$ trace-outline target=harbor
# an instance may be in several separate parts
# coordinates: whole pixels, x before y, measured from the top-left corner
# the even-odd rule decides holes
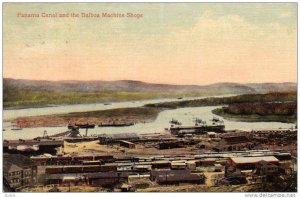
[[[139,134],[144,133],[163,132],[165,128],[169,128],[170,124],[169,122],[176,114],[176,119],[180,120],[184,126],[190,125],[194,125],[194,121],[196,117],[201,117],[202,119],[207,121],[207,124],[212,124],[210,120],[214,117],[222,118],[215,115],[210,111],[220,106],[212,106],[209,107],[181,108],[173,110],[166,110],[159,113],[156,119],[151,122],[142,123],[138,123],[130,126],[124,127],[99,127],[97,126],[93,129],[89,129],[89,134],[93,134],[97,135],[107,133],[113,134],[114,133],[137,133]],[[41,136],[44,130],[48,131],[48,135],[53,135],[65,131],[68,124],[67,122],[65,126],[55,127],[46,127],[24,128],[21,130],[16,131],[10,130],[13,128],[13,124],[9,121],[4,121],[4,129],[3,133],[4,139],[19,139],[34,138],[38,136]],[[225,130],[253,130],[276,129],[282,128],[283,129],[288,129],[294,126],[294,124],[287,123],[273,122],[244,122],[229,120],[224,120],[226,126]],[[50,107],[45,108],[35,109],[35,114],[28,114],[34,116],[34,115],[43,114],[49,112]],[[75,109],[80,108],[84,110],[88,110],[92,105],[76,105],[79,107],[74,108],[72,104],[69,110],[71,113],[72,111],[71,107]],[[19,115],[19,110],[8,110],[9,114],[14,115]],[[126,102],[124,103],[117,103],[118,107],[129,104],[136,105],[138,103],[130,103]],[[85,129],[79,129],[80,132],[85,133]],[[171,99],[167,100],[165,98],[164,101],[174,101]],[[147,101],[143,102],[139,102],[144,105]],[[101,107],[108,107],[102,104]],[[3,110],[5,115],[7,110]],[[56,107],[52,107],[53,109],[58,108]],[[110,105],[114,107],[114,104]],[[15,111],[15,114],[12,112]],[[82,107],[86,107],[85,109]]]
[[[269,183],[271,189],[294,189],[297,169],[297,127],[294,123],[272,122],[248,122],[226,119],[214,114],[213,110],[224,106],[185,107],[170,109],[150,107],[153,102],[175,102],[182,99],[173,98],[169,99],[134,102],[106,103],[97,106],[101,109],[109,110],[85,112],[93,105],[82,104],[74,105],[67,112],[68,106],[63,106],[64,114],[45,115],[52,109],[59,111],[60,107],[55,107],[36,108],[34,112],[29,113],[30,117],[18,119],[17,115],[24,110],[4,110],[4,114],[16,115],[4,121],[3,139],[3,149],[6,162],[7,186],[15,191],[25,192],[40,191],[71,191],[79,188],[85,192],[89,191],[140,192],[156,189],[162,192],[177,189],[182,185],[191,190],[195,185],[197,190],[213,192],[220,190],[224,190],[224,186],[237,186],[250,190],[259,190],[262,183]],[[13,179],[9,171],[30,171],[30,175],[24,184],[24,178]],[[143,114],[145,110],[151,114],[151,119]],[[73,113],[73,109],[80,108],[82,112]],[[130,108],[118,108],[129,104]],[[21,162],[26,162],[25,167]],[[157,114],[153,116],[150,112]]]
[[[68,185],[70,189],[82,186],[88,186],[92,188],[100,188],[104,191],[141,191],[146,189],[177,186],[185,185],[188,189],[191,185],[197,185],[218,188],[228,185],[248,185],[253,186],[276,181],[280,188],[293,188],[296,168],[296,129],[281,130],[230,131],[214,132],[207,128],[209,130],[187,134],[175,134],[170,131],[161,133],[148,133],[144,134],[126,133],[108,135],[102,134],[93,139],[87,134],[81,134],[77,129],[73,129],[67,133],[62,133],[52,136],[46,136],[32,140],[4,141],[4,147],[28,145],[47,145],[49,150],[42,150],[42,153],[37,150],[13,152],[4,149],[8,160],[12,156],[20,154],[30,162],[32,170],[38,171],[31,175],[31,180],[42,188],[21,184],[14,186],[15,190],[24,192],[36,189],[63,189]],[[56,152],[49,152],[52,145],[56,147]],[[279,145],[276,149],[270,149],[270,145]],[[268,137],[279,135],[277,139]]]

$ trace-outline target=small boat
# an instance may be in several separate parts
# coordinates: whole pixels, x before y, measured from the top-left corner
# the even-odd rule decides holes
[[[220,118],[215,117],[214,116],[212,120],[210,120],[214,123],[213,124],[219,123],[217,124],[221,123],[224,123],[224,121],[219,119]]]
[[[106,124],[102,124],[98,125],[100,127],[122,127],[131,126],[135,124],[133,123],[110,123]]]
[[[76,130],[80,128],[79,127],[74,125],[68,125],[68,129]]]
[[[95,128],[95,124],[76,124],[75,122],[75,125],[70,125],[69,123],[68,128],[68,129],[72,129],[85,128]]]
[[[182,125],[180,124],[182,123],[177,120],[173,118],[172,119],[172,120],[168,122],[171,124],[178,125]]]
[[[13,128],[10,130],[22,130],[22,128]]]
[[[111,105],[111,103],[104,103],[104,105]]]
[[[80,128],[95,128],[95,124],[76,124],[74,125]]]
[[[202,126],[206,125],[206,121],[203,121],[203,120],[196,117],[195,120],[195,126],[204,125]]]
[[[180,100],[184,98],[181,97],[176,98]]]

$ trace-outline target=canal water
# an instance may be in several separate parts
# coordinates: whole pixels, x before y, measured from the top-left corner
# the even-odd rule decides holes
[[[170,127],[169,121],[173,118],[178,120],[184,125],[194,125],[194,121],[196,117],[205,121],[210,124],[212,118],[217,117],[223,120],[227,131],[236,129],[241,130],[270,129],[278,129],[280,128],[285,129],[294,127],[294,124],[275,122],[242,122],[223,119],[223,118],[213,114],[211,110],[222,107],[220,106],[209,106],[207,107],[201,107],[183,108],[161,111],[155,121],[148,123],[142,123],[126,127],[96,127],[93,129],[88,129],[88,135],[107,133],[105,134],[120,133],[150,133],[161,132]],[[11,130],[13,127],[9,120],[22,116],[48,115],[51,114],[75,112],[118,108],[127,107],[137,107],[152,103],[171,101],[177,100],[179,99],[159,99],[155,100],[147,100],[131,102],[124,102],[114,103],[110,105],[98,104],[82,104],[40,108],[10,110],[4,110],[4,118],[3,127],[6,131],[3,131],[3,139],[28,139],[43,135],[43,133],[46,129],[48,135],[52,135],[61,132],[67,131],[67,127],[48,127],[26,128],[19,130]],[[85,129],[80,129],[81,134],[85,134]],[[191,100],[197,98],[186,98],[183,100]]]

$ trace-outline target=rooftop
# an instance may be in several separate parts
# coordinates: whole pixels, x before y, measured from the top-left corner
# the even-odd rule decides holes
[[[20,168],[25,168],[33,166],[35,166],[35,163],[29,158],[23,155],[17,154],[4,154],[3,156],[3,160],[4,170],[8,170],[10,169],[12,165],[14,165]]]
[[[208,135],[216,135],[218,133],[212,132],[207,132]]]
[[[231,137],[224,137],[224,141],[225,140],[227,144],[236,144],[248,142],[251,141],[245,136],[233,136]]]
[[[137,139],[140,137],[135,133],[119,133],[117,134],[102,134],[98,136],[104,138],[117,139]]]
[[[262,156],[258,157],[231,157],[231,159],[235,164],[252,163],[257,163],[263,160],[263,161],[270,162],[279,162],[279,160],[273,156]]]

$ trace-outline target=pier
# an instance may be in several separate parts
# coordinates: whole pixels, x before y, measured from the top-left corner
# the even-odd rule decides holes
[[[37,138],[33,139],[29,139],[25,140],[21,139],[17,140],[4,140],[3,143],[3,151],[6,152],[14,152],[18,150],[17,147],[22,146],[28,147],[32,147],[37,146],[38,148],[38,152],[44,152],[55,153],[55,149],[59,147],[64,147],[64,140],[58,139],[48,139]]]

